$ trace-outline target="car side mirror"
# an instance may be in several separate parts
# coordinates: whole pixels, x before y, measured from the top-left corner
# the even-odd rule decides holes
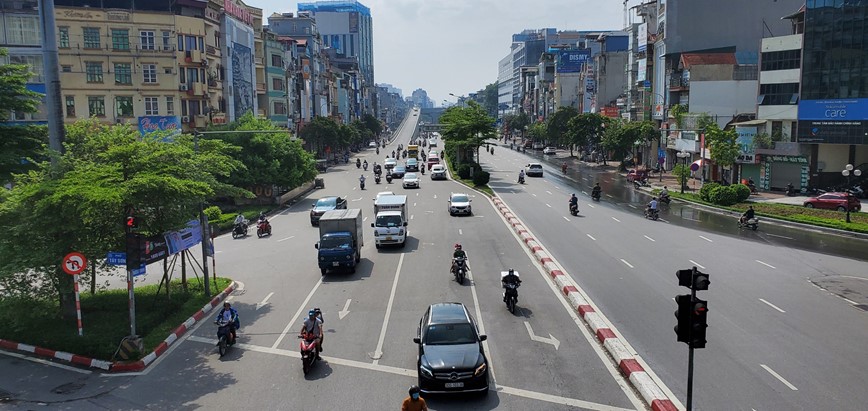
[[[487,339],[487,335],[483,334],[479,335],[479,340],[480,342],[488,340]]]
[[[470,202],[472,202],[472,200],[467,201]]]
[[[404,227],[408,226],[408,223],[407,222],[403,222],[403,226],[406,226]]]
[[[375,223],[372,222],[371,225],[371,227],[375,227]]]
[[[414,337],[413,340],[413,342],[417,344],[421,344],[421,339],[418,337]]]
[[[317,243],[315,243],[315,249],[318,249],[319,244]]]
[[[313,204],[312,203],[311,208],[314,208],[315,206],[315,204]]]

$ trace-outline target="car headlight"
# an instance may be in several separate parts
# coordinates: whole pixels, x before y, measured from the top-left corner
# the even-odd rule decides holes
[[[352,258],[352,256],[351,255],[347,255],[346,258],[347,260],[348,258],[348,260]]]
[[[419,371],[425,376],[429,378],[434,378],[433,371],[425,366],[423,365],[419,367]]]
[[[400,233],[397,235],[402,236],[404,235],[404,229],[400,229],[399,232]]]
[[[324,257],[320,257],[320,260],[323,261],[326,259]]]
[[[481,365],[476,368],[474,373],[474,377],[477,377],[481,375],[485,372],[487,368],[487,364],[483,362]]]

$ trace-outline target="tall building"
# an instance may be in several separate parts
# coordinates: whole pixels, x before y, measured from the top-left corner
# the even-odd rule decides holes
[[[424,89],[418,88],[412,92],[412,100],[414,105],[421,108],[433,108],[433,103]]]
[[[292,13],[272,14],[268,19],[268,28],[282,37],[296,41],[299,68],[302,72],[298,89],[300,97],[299,116],[297,120],[299,125],[310,122],[316,116],[329,116],[327,83],[326,78],[326,67],[322,57],[322,38],[319,33],[317,22],[309,12],[301,12],[296,15]]]
[[[43,60],[42,56],[40,24],[35,1],[7,0],[1,0],[0,5],[0,47],[8,51],[8,55],[0,58],[0,64],[27,64],[33,74],[25,86],[28,90],[45,94],[45,86],[43,78]],[[9,117],[0,119],[4,124],[46,124],[46,110],[41,107],[38,111],[33,113],[14,112],[8,113]]]

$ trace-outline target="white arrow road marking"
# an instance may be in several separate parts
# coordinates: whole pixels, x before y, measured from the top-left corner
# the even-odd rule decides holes
[[[546,203],[546,206],[550,208],[552,207],[550,204]]]
[[[355,202],[358,201],[362,200],[362,197],[361,197],[357,199],[352,199],[351,201]]]
[[[296,236],[292,236],[278,240],[278,242],[282,242],[293,238]]]
[[[551,195],[554,194],[552,192],[548,191],[545,192]]]
[[[537,336],[534,333],[531,326],[528,321],[523,321],[526,327],[530,337],[534,341],[541,342],[553,345],[557,351],[560,343],[556,338],[549,334],[549,338]]]
[[[631,268],[635,268],[630,263],[623,259],[620,259],[622,262]]]
[[[587,236],[588,237],[594,241],[596,241],[596,239],[592,236],[590,234],[586,234]]]
[[[792,390],[797,391],[797,387],[796,387],[781,376],[769,367],[764,364],[760,364],[760,366],[779,380]]]
[[[352,300],[350,299],[349,298],[346,302],[343,310],[339,311],[339,319],[341,319],[342,320],[346,315],[350,313],[350,311],[348,309]]]
[[[257,303],[255,309],[258,310],[267,304],[268,299],[275,294],[273,293],[275,292],[271,292],[259,303]]]
[[[777,268],[769,264],[759,260],[754,260],[757,262],[768,267],[773,268],[771,269],[775,269]]]
[[[765,299],[760,298],[759,300],[764,303],[768,305],[773,308],[782,313],[786,313],[786,311],[765,300]]]
[[[693,260],[689,260],[692,264],[697,266],[697,267],[702,269],[706,269],[706,268]]]
[[[617,222],[621,222],[620,220],[614,217],[610,217]]]
[[[389,320],[396,292],[398,282],[405,254],[401,254],[399,259],[388,302],[376,350],[371,356],[374,359],[373,364],[377,365],[383,354],[382,350]]]
[[[699,237],[709,242],[713,242],[712,240],[708,238],[701,235]]]
[[[656,241],[652,238],[646,235],[644,235],[645,238],[653,242],[654,242]]]
[[[570,221],[572,221],[570,219],[565,216],[563,216],[564,219],[569,222]]]

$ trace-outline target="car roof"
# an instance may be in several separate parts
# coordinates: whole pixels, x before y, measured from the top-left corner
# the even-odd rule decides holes
[[[444,168],[446,167],[441,164],[437,164],[433,166],[432,165],[432,169],[439,168],[446,169]]]
[[[447,303],[437,303],[430,306],[430,311],[429,324],[439,324],[460,323],[464,323],[468,322],[468,315],[464,306],[462,303],[454,302],[449,302]]]
[[[417,177],[417,175],[418,174],[410,172],[412,173],[406,173],[404,177],[406,180],[409,177]]]
[[[539,163],[529,163],[528,166],[531,167],[537,166],[541,167],[543,166]]]

